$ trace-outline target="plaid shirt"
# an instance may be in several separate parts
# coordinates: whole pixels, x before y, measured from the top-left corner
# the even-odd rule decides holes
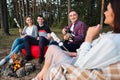
[[[84,40],[86,34],[87,28],[86,24],[83,22],[79,20],[77,20],[74,25],[74,28],[72,34],[74,35],[73,38],[73,43],[81,45],[81,44]],[[72,27],[72,23],[71,23],[66,27],[69,33],[70,31],[71,33],[70,28]]]
[[[97,70],[99,69],[85,70],[81,70],[80,68],[70,65],[66,64],[54,67],[50,70],[49,78],[51,78],[48,80],[120,80],[120,62],[118,62],[116,63],[102,69]]]

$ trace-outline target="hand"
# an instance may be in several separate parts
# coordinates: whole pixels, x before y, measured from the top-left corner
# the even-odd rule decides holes
[[[68,55],[72,57],[76,57],[77,55],[77,53],[75,52],[69,52]]]
[[[19,33],[22,33],[22,29],[20,27],[19,29]]]
[[[64,36],[67,32],[67,29],[65,28],[62,29],[62,33]]]
[[[37,37],[37,40],[39,40],[39,37]]]
[[[52,38],[50,33],[47,34],[47,39],[50,40]]]
[[[21,38],[23,38],[28,35],[26,33],[25,35],[21,35]]]
[[[65,35],[64,36],[64,40],[69,40],[69,36]]]
[[[97,26],[89,27],[87,33],[85,40],[87,42],[92,42],[92,40],[96,37],[97,33],[98,35],[102,27],[99,23]]]

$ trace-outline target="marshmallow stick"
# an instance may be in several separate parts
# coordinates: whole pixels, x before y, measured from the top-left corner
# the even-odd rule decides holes
[[[14,19],[15,23],[16,23],[18,28],[20,28],[20,25],[19,25],[17,20],[16,19],[15,17]]]
[[[14,19],[15,23],[16,23],[18,28],[21,29],[21,28],[17,20],[16,19],[15,17]],[[21,35],[23,34],[20,32],[19,32],[21,37]]]
[[[62,46],[66,51],[70,51],[63,45],[63,41],[62,43],[61,41],[54,32],[51,32],[51,36],[55,42],[56,41],[59,45],[60,46]]]

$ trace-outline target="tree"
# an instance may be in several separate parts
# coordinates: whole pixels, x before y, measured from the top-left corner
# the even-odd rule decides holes
[[[68,14],[70,12],[71,8],[71,4],[70,0],[68,0]],[[68,19],[68,25],[70,22],[69,17]]]
[[[0,0],[0,5],[1,19],[1,28],[2,32],[6,34],[6,35],[10,35],[9,32],[8,19],[8,14],[7,5],[7,1],[5,0]]]

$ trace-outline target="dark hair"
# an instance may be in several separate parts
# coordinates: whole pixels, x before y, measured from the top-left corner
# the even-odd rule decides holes
[[[68,14],[72,12],[76,12],[76,14],[78,14],[77,11],[76,11],[72,9],[73,10],[70,10]]]
[[[36,16],[38,17],[42,17],[43,19],[45,18],[41,15]]]
[[[110,3],[114,13],[114,25],[113,32],[118,33],[120,33],[120,0],[110,0]]]
[[[27,22],[26,24],[26,19],[29,18],[33,19],[32,18],[29,14],[28,17],[27,15],[24,19],[25,21],[25,25],[28,26]],[[33,23],[32,22],[32,24],[33,24]]]

